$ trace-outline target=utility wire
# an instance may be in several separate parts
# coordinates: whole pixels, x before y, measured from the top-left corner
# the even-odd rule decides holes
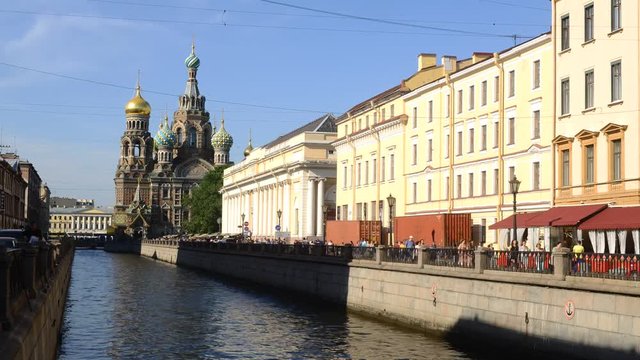
[[[548,8],[537,7],[519,4],[510,3],[501,1],[491,0],[479,0],[482,2],[491,3],[503,6],[515,7],[525,9],[537,10],[544,11],[550,11],[550,9]]]
[[[430,26],[416,24],[405,22],[401,22],[357,15],[348,14],[325,10],[315,8],[311,8],[297,5],[270,0],[260,0],[260,1],[271,4],[303,10],[348,18],[353,19],[399,26],[401,26],[429,30],[433,30],[452,33],[479,36],[485,36],[505,38],[530,38],[525,36],[510,34],[495,34],[480,32]]]

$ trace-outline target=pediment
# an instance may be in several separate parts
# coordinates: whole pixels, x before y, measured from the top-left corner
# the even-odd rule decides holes
[[[568,137],[561,135],[557,135],[552,141],[552,143],[557,145],[560,144],[564,144],[573,142],[574,138],[572,137]]]
[[[609,123],[599,131],[603,132],[605,134],[610,134],[627,131],[626,130],[628,125],[620,125],[612,123]]]
[[[213,166],[205,161],[200,159],[196,159],[182,164],[177,167],[175,173],[177,177],[195,179],[202,179],[207,173],[213,169]]]

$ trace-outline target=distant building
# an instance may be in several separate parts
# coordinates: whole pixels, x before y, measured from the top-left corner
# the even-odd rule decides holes
[[[222,233],[240,233],[243,226],[255,238],[312,239],[322,239],[324,234],[323,221],[323,205],[327,205],[330,210],[327,217],[334,219],[336,181],[336,155],[331,142],[336,139],[335,117],[327,114],[260,147],[253,149],[251,142],[245,151],[245,160],[224,170],[224,184],[221,190],[223,211],[222,224]],[[278,224],[280,231],[275,230]]]
[[[120,154],[115,175],[116,203],[114,213],[114,225],[124,229],[127,233],[151,237],[180,232],[184,221],[189,220],[189,210],[183,207],[182,200],[201,181],[204,176],[216,166],[230,164],[229,153],[234,141],[224,126],[224,113],[221,117],[221,128],[216,132],[210,121],[210,116],[205,107],[206,98],[199,91],[196,75],[200,62],[192,46],[192,52],[185,60],[188,76],[185,92],[178,98],[179,106],[173,116],[171,124],[166,114],[154,139],[149,131],[149,122],[151,114],[151,106],[142,97],[139,83],[133,98],[125,105],[126,127],[120,142]]]
[[[25,225],[25,195],[27,187],[26,181],[22,178],[21,174],[17,171],[17,162],[14,162],[14,166],[5,161],[0,161],[0,187],[0,228],[19,228]]]
[[[61,237],[66,235],[80,237],[94,237],[108,234],[109,227],[111,226],[112,216],[113,212],[111,208],[104,209],[96,208],[70,207],[72,208],[55,207],[50,210],[50,225],[49,236],[53,238]]]
[[[27,184],[24,197],[24,208],[25,224],[31,224],[35,223],[38,227],[44,233],[48,232],[49,224],[49,205],[50,191],[46,184],[43,184],[42,180],[32,163],[22,159],[15,153],[0,154],[0,158],[10,164],[21,176]]]
[[[62,197],[52,196],[50,202],[50,207],[53,208],[92,208],[96,205],[93,199],[78,199],[74,198]]]

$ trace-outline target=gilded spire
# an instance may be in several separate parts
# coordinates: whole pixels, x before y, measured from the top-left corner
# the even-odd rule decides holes
[[[248,145],[245,149],[244,151],[244,155],[245,157],[249,156],[249,155],[253,149],[252,142],[251,127],[249,130],[249,141]]]
[[[151,108],[148,102],[141,96],[140,75],[140,69],[138,72],[136,84],[134,97],[125,105],[125,114],[137,114],[149,116],[151,112]]]

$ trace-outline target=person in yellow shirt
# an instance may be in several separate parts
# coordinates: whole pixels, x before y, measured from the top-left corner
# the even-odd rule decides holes
[[[578,240],[576,244],[573,246],[572,251],[574,254],[575,268],[576,272],[579,271],[583,272],[584,262],[583,254],[584,252],[584,248],[582,244],[582,240]]]

